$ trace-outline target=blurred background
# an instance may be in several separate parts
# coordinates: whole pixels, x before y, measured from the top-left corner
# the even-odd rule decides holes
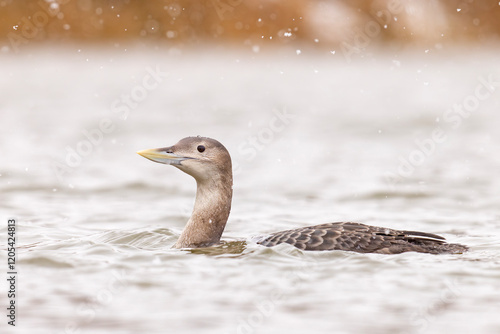
[[[19,244],[19,332],[0,322],[0,333],[282,333],[499,333],[500,273],[500,177],[500,2],[487,0],[337,0],[191,0],[0,0],[0,266],[6,263],[4,248],[7,218],[17,217]],[[155,164],[135,154],[139,150],[173,145],[180,139],[195,134],[220,140],[231,152],[234,174],[234,202],[223,240],[242,240],[274,231],[336,221],[354,221],[390,228],[438,233],[451,242],[466,244],[472,249],[465,255],[435,256],[414,253],[391,257],[343,252],[307,253],[286,247],[265,249],[253,243],[192,253],[170,249],[191,214],[196,187],[192,178],[170,166]],[[7,280],[0,280],[0,317],[5,318]]]
[[[323,50],[338,51],[342,48],[353,49],[357,52],[372,43],[388,46],[395,50],[417,44],[432,49],[440,49],[454,43],[482,44],[498,42],[500,30],[500,3],[494,0],[475,1],[471,0],[430,0],[426,1],[408,0],[353,0],[322,1],[291,0],[287,1],[271,0],[248,1],[238,0],[204,0],[200,1],[178,0],[160,0],[150,1],[128,0],[0,0],[0,40],[3,52],[17,50],[28,43],[41,43],[49,41],[54,43],[83,42],[111,44],[152,41],[156,43],[179,47],[193,46],[202,43],[230,43],[234,46],[256,48],[271,45],[305,45]]]

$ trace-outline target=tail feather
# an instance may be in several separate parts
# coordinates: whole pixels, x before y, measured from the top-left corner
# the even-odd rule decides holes
[[[425,232],[413,231],[403,231],[404,234],[411,236],[417,236],[429,238],[441,240],[445,240],[445,238],[441,236],[434,234]]]

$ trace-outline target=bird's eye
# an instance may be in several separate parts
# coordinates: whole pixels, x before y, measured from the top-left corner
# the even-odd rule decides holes
[[[205,151],[205,146],[201,145],[200,144],[197,148],[197,149],[200,153]]]

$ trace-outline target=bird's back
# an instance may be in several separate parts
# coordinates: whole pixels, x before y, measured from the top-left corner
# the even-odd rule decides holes
[[[458,254],[467,251],[467,246],[456,244],[452,244],[446,243],[444,238],[435,234],[413,231],[402,231],[356,223],[348,222],[341,222],[339,223],[329,223],[273,233],[261,239],[258,243],[264,246],[271,247],[283,243],[287,243],[303,250],[340,250],[366,253],[397,254],[410,251],[435,254],[448,253],[453,253]]]

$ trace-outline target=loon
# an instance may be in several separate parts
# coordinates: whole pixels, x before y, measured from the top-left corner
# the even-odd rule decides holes
[[[195,248],[215,246],[219,243],[230,213],[233,189],[232,165],[229,151],[218,141],[210,138],[197,136],[184,138],[174,145],[168,147],[138,151],[138,154],[152,161],[173,166],[190,175],[196,180],[197,186],[196,197],[193,212],[180,236],[173,248]],[[464,245],[446,243],[444,238],[438,235],[424,232],[401,230],[372,226],[354,222],[334,222],[276,232],[257,238],[257,243],[263,246],[270,247],[283,243],[289,244],[306,251],[325,251],[338,250],[365,253],[396,254],[407,252],[415,252],[437,254],[445,253],[460,254],[467,251],[468,247]]]

